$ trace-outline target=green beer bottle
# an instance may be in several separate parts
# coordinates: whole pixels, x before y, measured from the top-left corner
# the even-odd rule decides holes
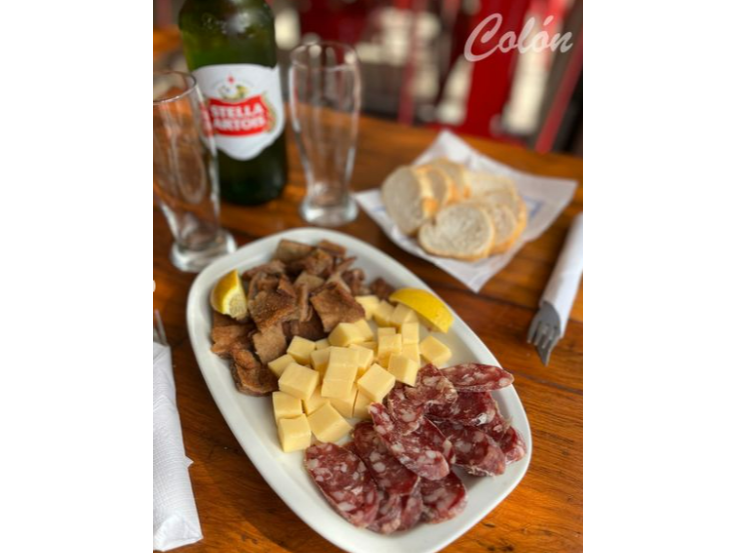
[[[218,163],[221,195],[226,201],[247,205],[258,204],[277,198],[286,183],[287,169],[285,146],[285,118],[276,51],[274,20],[270,7],[262,0],[186,0],[179,14],[179,23],[188,67],[195,77],[206,101],[218,150]]]

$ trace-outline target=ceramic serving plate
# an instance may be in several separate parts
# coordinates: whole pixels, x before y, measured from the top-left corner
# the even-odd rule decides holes
[[[312,482],[303,466],[303,452],[284,454],[280,448],[270,398],[251,397],[240,393],[234,387],[227,362],[210,352],[211,317],[209,303],[209,291],[222,275],[236,268],[240,272],[270,260],[281,238],[313,244],[324,238],[347,248],[349,255],[358,257],[354,266],[364,269],[368,283],[380,275],[394,287],[410,287],[431,290],[426,284],[399,263],[367,243],[339,232],[309,228],[291,230],[260,239],[214,262],[197,277],[190,290],[187,309],[187,325],[192,344],[201,372],[223,416],[249,458],[275,492],[310,527],[341,549],[353,553],[430,553],[440,550],[469,530],[501,502],[518,484],[527,470],[532,452],[531,434],[525,411],[514,387],[510,386],[494,393],[504,416],[509,417],[527,445],[528,452],[522,460],[507,467],[505,474],[499,477],[473,477],[459,473],[468,490],[468,505],[462,514],[449,521],[433,525],[421,523],[413,529],[385,536],[354,527],[334,512]],[[476,362],[499,365],[495,357],[467,325],[454,313],[455,320],[449,332],[438,337],[454,351],[449,365],[464,362]]]

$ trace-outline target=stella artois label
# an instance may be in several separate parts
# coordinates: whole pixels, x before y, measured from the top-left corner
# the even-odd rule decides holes
[[[280,136],[284,127],[284,113],[278,67],[271,68],[259,65],[243,64],[223,64],[203,67],[192,71],[204,96],[217,148],[233,158],[241,160],[251,159],[257,156]]]

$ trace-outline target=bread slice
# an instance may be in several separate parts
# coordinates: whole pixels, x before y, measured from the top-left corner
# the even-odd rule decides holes
[[[479,200],[474,200],[485,212],[491,220],[495,228],[495,239],[487,254],[491,255],[505,252],[514,244],[522,230],[519,224],[519,220],[516,214],[508,205],[494,203],[481,199]]]
[[[516,183],[512,178],[504,175],[494,175],[486,173],[474,172],[467,173],[467,181],[469,185],[471,197],[475,197],[502,191],[508,191],[516,193]]]
[[[446,158],[438,158],[433,160],[428,164],[442,170],[448,176],[455,187],[457,200],[468,198],[471,194],[470,186],[468,180],[468,170],[461,164],[452,161]]]
[[[439,208],[443,207],[458,200],[456,188],[447,173],[430,164],[418,166],[413,168],[420,180],[425,181],[430,188]]]
[[[447,207],[438,212],[434,219],[423,224],[420,228],[418,237],[420,245],[430,254],[472,261],[485,257],[494,244],[495,230],[491,220],[484,210],[478,205],[472,202],[461,202]]]
[[[438,204],[428,183],[420,179],[410,167],[402,166],[389,175],[382,185],[382,197],[384,205],[389,215],[398,226],[402,233],[410,236],[415,234],[421,225],[437,211]]]

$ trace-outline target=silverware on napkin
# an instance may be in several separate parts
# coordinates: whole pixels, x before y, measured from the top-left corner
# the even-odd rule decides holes
[[[583,269],[583,212],[574,218],[568,233],[565,243],[556,263],[555,267],[540,301],[540,309],[533,319],[528,332],[527,341],[535,346],[544,365],[548,364],[552,350],[564,333],[569,316],[579,285]]]

